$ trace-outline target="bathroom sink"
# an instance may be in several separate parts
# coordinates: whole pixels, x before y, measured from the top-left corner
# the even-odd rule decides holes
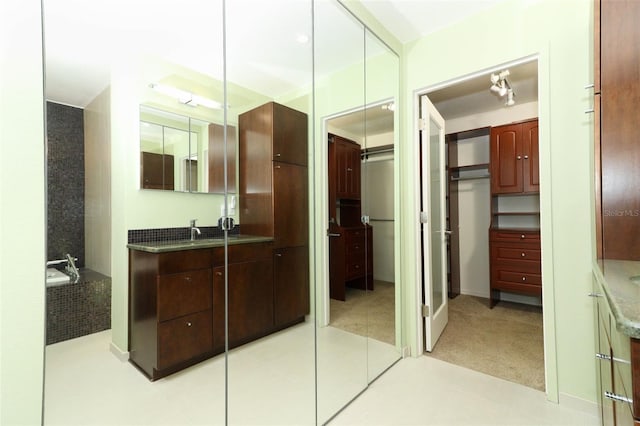
[[[47,286],[54,286],[69,283],[71,280],[69,276],[62,272],[54,268],[47,268],[46,283]]]

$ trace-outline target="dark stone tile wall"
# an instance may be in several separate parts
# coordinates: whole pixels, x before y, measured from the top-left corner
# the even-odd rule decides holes
[[[79,282],[47,287],[46,292],[46,309],[47,313],[46,330],[46,344],[51,344],[105,330],[111,328],[111,278],[91,270],[82,268],[80,272]]]
[[[62,259],[68,253],[77,258],[76,266],[81,267],[85,265],[84,246],[84,132],[83,109],[47,102],[47,219],[47,260]]]
[[[144,229],[128,230],[128,243],[132,244],[144,242],[153,242],[176,241],[185,240],[190,238],[190,227],[180,227],[176,228],[164,228]],[[224,238],[224,231],[216,226],[199,226],[201,233],[197,238],[199,239],[214,238]],[[233,229],[229,231],[229,235],[238,235],[240,232],[240,225],[235,225]]]

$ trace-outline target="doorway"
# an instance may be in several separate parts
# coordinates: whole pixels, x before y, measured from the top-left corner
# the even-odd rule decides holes
[[[449,300],[449,321],[439,341],[425,353],[436,358],[545,391],[545,372],[544,346],[551,338],[543,333],[543,317],[551,314],[543,311],[542,290],[535,296],[509,291],[498,291],[501,301],[492,309],[490,298],[494,283],[488,230],[497,226],[498,218],[496,204],[513,204],[515,197],[500,199],[492,192],[489,153],[492,128],[529,119],[538,119],[540,109],[538,105],[538,57],[532,56],[484,70],[422,90],[416,96],[427,96],[444,118],[447,137],[446,162],[447,166],[446,227],[443,231],[451,234],[447,242],[447,272]],[[503,227],[537,226],[540,235],[540,201],[529,199],[525,203],[534,204],[508,216],[512,223]],[[427,258],[422,276],[425,283],[423,295],[429,291],[433,260]],[[524,215],[535,208],[538,213],[533,225],[513,224],[513,220],[522,222]],[[422,326],[423,347],[427,348],[429,325]],[[538,265],[537,275],[542,287],[541,273]],[[540,187],[541,194],[546,189],[544,185]]]

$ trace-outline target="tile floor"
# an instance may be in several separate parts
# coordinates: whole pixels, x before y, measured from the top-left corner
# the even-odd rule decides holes
[[[119,361],[109,350],[110,330],[47,346],[45,384],[45,425],[208,425],[225,423],[225,356],[219,356],[161,380],[152,383],[129,363]],[[426,357],[402,359],[377,380],[349,406],[331,420],[330,425],[597,425],[595,417],[547,402],[542,392]],[[231,351],[228,358],[228,425],[305,425],[314,423],[315,404],[314,393],[314,329],[308,324],[302,324]],[[392,346],[331,328],[318,329],[318,409],[320,422],[324,422],[345,403],[366,387],[367,377],[373,378],[399,357]]]

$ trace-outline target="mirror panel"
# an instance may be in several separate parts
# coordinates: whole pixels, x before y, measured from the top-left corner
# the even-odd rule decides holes
[[[82,228],[84,252],[70,255],[86,259],[80,275],[88,280],[67,288],[71,294],[49,298],[46,310],[56,310],[60,324],[67,331],[82,330],[103,312],[96,310],[95,299],[107,310],[109,329],[46,345],[43,424],[85,425],[90,424],[225,424],[225,358],[219,354],[172,375],[152,381],[131,362],[142,350],[137,345],[141,339],[151,348],[158,344],[159,354],[149,356],[148,371],[169,366],[211,350],[207,337],[189,340],[188,327],[210,336],[212,297],[199,298],[202,310],[177,313],[157,307],[155,297],[142,298],[129,301],[129,255],[127,238],[136,233],[155,237],[170,234],[164,231],[187,227],[190,219],[197,218],[200,228],[216,225],[221,195],[197,196],[182,191],[207,191],[200,181],[209,123],[224,124],[222,109],[188,105],[149,86],[160,83],[210,99],[223,99],[222,0],[168,0],[163,2],[104,0],[85,2],[73,0],[43,0],[43,8],[47,101],[75,108],[83,119],[84,148],[77,149],[72,162],[81,166],[84,194],[75,183],[65,185],[72,193],[80,192],[85,215],[77,226]],[[160,186],[163,190],[141,190],[141,138],[144,152],[160,155]],[[151,282],[165,284],[187,272],[189,262],[176,262],[173,271],[159,271]],[[151,123],[140,104],[173,114],[145,129],[144,122]],[[50,143],[49,161],[69,149]],[[133,324],[147,329],[140,340],[132,339]],[[78,206],[65,197],[65,209],[81,211]],[[172,189],[164,180],[172,171],[174,176]],[[64,127],[66,117],[60,116],[56,127]],[[172,303],[180,298],[163,292]],[[164,159],[174,156],[173,167]],[[96,276],[110,279],[93,282]],[[187,315],[198,321],[183,321]],[[195,277],[207,275],[199,269]],[[52,324],[48,317],[47,335]],[[67,291],[60,285],[54,291]],[[86,291],[86,298],[77,297]]]
[[[224,126],[169,111],[140,105],[140,151],[141,155],[140,172],[140,189],[159,189],[198,193],[224,193],[225,187],[225,165],[228,177],[226,182],[228,191],[235,193],[236,155],[236,133],[234,125],[227,128],[229,143],[225,154]]]
[[[227,122],[238,126],[238,219],[241,234],[264,236],[274,239],[260,257],[242,263],[230,256],[228,267],[228,340],[232,348],[248,340],[253,341],[231,350],[228,357],[228,424],[315,424],[315,364],[312,284],[310,280],[310,253],[309,200],[311,194],[313,145],[310,133],[312,126],[312,2],[308,0],[226,1],[226,53],[228,108]]]
[[[325,238],[328,269],[317,294],[317,391],[318,423],[322,425],[367,387],[367,345],[365,293],[366,274],[361,272],[365,264],[366,252],[363,248],[364,228],[360,221],[360,151],[365,135],[365,122],[362,108],[365,102],[365,85],[364,26],[337,2],[315,2],[316,84],[315,88],[316,138],[322,145],[324,163],[320,167],[329,172],[322,177],[329,190],[323,194],[323,204],[328,208],[317,221],[330,229],[330,236]]]
[[[396,107],[399,97],[399,57],[367,29],[365,37],[366,60],[365,64],[366,82],[365,137],[363,146],[362,173],[362,207],[363,215],[369,218],[370,232],[366,232],[366,237],[373,239],[364,246],[373,253],[366,255],[367,269],[372,271],[374,284],[372,290],[367,292],[367,325],[368,381],[371,382],[401,357],[400,303],[401,297],[400,289],[395,287],[395,183],[395,153],[397,148],[394,141],[398,140]]]

